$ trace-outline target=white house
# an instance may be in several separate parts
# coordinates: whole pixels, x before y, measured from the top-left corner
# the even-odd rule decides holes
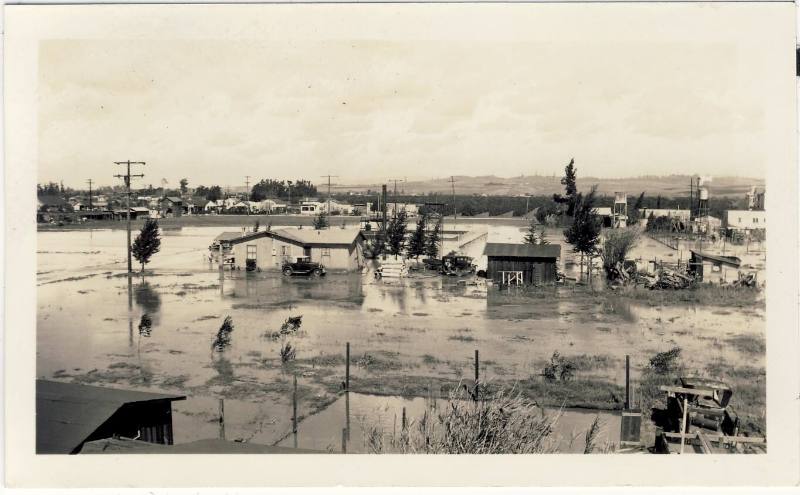
[[[640,210],[642,219],[649,219],[651,215],[655,218],[660,217],[666,217],[680,220],[684,222],[688,222],[690,218],[690,211],[687,209],[673,209],[651,208],[643,208]]]
[[[419,205],[411,203],[396,203],[397,212],[405,210],[407,217],[416,217],[419,213]],[[387,202],[387,212],[389,216],[394,216],[395,212],[395,202]]]
[[[326,269],[359,270],[364,264],[363,246],[365,238],[359,229],[322,229],[324,230],[286,228],[282,229],[261,231],[228,240],[232,246],[236,265],[245,267],[248,260],[255,260],[257,269],[280,269],[284,262],[292,262],[301,257],[309,257],[312,261],[321,263]]]
[[[258,209],[262,212],[267,213],[278,213],[285,212],[287,207],[286,203],[280,203],[274,200],[270,199],[265,199],[259,203]]]
[[[305,200],[301,202],[300,209],[300,213],[303,215],[316,215],[323,211],[323,203],[316,201]]]
[[[219,213],[224,206],[223,200],[217,200],[213,201],[208,201],[204,207],[204,211],[207,213]]]
[[[724,227],[731,231],[746,231],[756,229],[766,229],[766,212],[763,210],[727,210],[725,218],[725,223]]]

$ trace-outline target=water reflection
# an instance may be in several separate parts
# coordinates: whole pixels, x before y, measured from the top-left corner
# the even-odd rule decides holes
[[[334,274],[318,278],[289,277],[273,274],[259,274],[241,275],[237,274],[229,280],[230,291],[229,296],[235,298],[246,299],[248,305],[272,306],[284,306],[306,300],[317,302],[331,302],[350,303],[356,306],[361,306],[364,302],[363,280],[360,274]]]
[[[144,312],[148,313],[153,320],[157,322],[157,318],[161,305],[161,297],[159,293],[150,286],[148,282],[141,282],[136,288],[134,293],[136,304],[140,306]]]

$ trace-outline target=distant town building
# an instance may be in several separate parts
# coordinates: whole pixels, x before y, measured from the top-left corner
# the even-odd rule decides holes
[[[741,261],[738,257],[716,255],[695,251],[691,251],[689,266],[689,271],[695,274],[698,280],[702,282],[712,282],[729,283],[738,280],[739,276],[739,269],[741,265]]]
[[[756,229],[766,229],[766,212],[763,210],[727,210],[725,217],[724,228],[730,232],[745,231]]]
[[[765,207],[765,192],[762,190],[760,190],[754,185],[746,195],[747,206],[749,210],[763,210]]]
[[[387,202],[387,207],[388,215],[391,217],[395,215],[395,205],[398,212],[404,210],[405,210],[407,217],[413,217],[418,216],[419,212],[419,205],[412,203],[401,203]]]
[[[161,199],[159,205],[160,213],[162,218],[177,217],[182,216],[184,208],[183,200],[181,198],[173,196],[169,196]]]

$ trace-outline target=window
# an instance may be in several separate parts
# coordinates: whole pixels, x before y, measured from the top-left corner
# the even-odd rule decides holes
[[[330,248],[322,248],[321,251],[321,255],[324,256],[330,256]]]
[[[255,245],[248,245],[246,246],[247,250],[246,259],[249,260],[255,260],[256,258],[257,246]]]
[[[753,218],[753,223],[758,223],[758,218]]]
[[[290,254],[289,250],[289,246],[284,246],[286,245],[282,246],[281,247],[281,255],[286,256],[287,256]]]

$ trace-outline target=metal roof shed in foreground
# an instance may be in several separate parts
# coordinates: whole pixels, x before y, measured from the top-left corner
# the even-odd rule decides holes
[[[74,454],[79,452],[85,442],[116,436],[135,438],[151,443],[172,444],[173,440],[171,408],[172,401],[186,399],[182,396],[132,391],[42,380],[36,380],[36,454]]]
[[[556,278],[556,264],[561,252],[561,246],[557,244],[536,245],[526,244],[498,243],[487,243],[484,252],[488,259],[487,272],[487,277],[497,283],[504,285],[532,285],[555,282]]]

